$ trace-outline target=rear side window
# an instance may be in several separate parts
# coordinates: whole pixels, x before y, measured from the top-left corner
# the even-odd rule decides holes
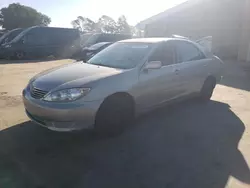
[[[177,41],[179,42],[175,42],[175,46],[178,57],[178,62],[185,62],[198,60],[205,59],[205,56],[196,46],[189,42],[183,41]]]

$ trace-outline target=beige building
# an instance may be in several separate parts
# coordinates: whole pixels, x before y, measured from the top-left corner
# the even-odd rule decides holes
[[[146,37],[167,37],[175,34],[189,37],[194,40],[206,36],[213,36],[213,52],[223,58],[236,58],[243,61],[250,61],[250,0],[190,0],[173,8],[154,16],[137,24],[137,28],[144,30]]]

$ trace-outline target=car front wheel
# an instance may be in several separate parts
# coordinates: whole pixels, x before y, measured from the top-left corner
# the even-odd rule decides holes
[[[134,119],[134,111],[133,104],[130,99],[129,101],[127,98],[120,98],[119,96],[116,96],[109,98],[103,102],[96,116],[95,129],[97,133],[100,133],[109,136],[114,136],[123,132],[126,126],[129,123]]]

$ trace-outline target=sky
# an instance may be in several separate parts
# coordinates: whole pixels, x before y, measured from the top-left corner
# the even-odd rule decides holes
[[[71,21],[75,19],[79,16],[87,17],[96,22],[101,15],[106,15],[111,17],[116,20],[119,16],[124,15],[130,25],[136,25],[137,23],[154,15],[164,11],[181,3],[187,0],[0,0],[0,8],[8,6],[11,3],[19,3],[34,8],[40,12],[50,17],[52,21],[50,26],[59,27],[71,27]]]

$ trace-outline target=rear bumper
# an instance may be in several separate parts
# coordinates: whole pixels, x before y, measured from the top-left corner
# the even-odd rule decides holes
[[[27,115],[30,119],[38,124],[51,130],[60,131],[69,131],[85,129],[91,129],[94,127],[95,119],[96,114],[102,102],[102,100],[87,102],[76,104],[76,102],[72,103],[59,103],[47,102],[39,99],[35,99],[31,97],[29,92],[26,88],[23,92],[23,101]]]

